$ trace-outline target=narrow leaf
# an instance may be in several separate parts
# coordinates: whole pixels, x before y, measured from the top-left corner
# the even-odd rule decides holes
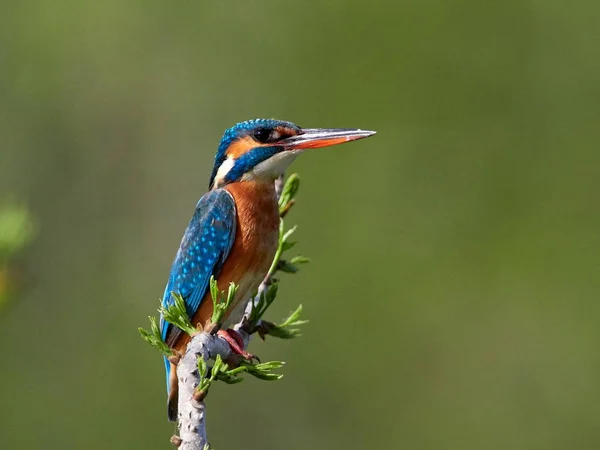
[[[278,270],[287,273],[295,273],[299,270],[295,265],[290,262],[284,260],[280,260],[278,265],[277,268]]]
[[[282,245],[282,252],[284,252],[290,249],[296,245],[297,243],[297,241],[284,241]]]
[[[300,255],[299,256],[293,257],[290,261],[291,264],[305,264],[310,262],[311,260],[307,257]]]

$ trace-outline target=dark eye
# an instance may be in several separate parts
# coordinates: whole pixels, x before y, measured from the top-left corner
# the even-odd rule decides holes
[[[259,128],[254,131],[254,137],[258,142],[265,143],[269,142],[271,135],[271,134],[270,130],[263,128]]]

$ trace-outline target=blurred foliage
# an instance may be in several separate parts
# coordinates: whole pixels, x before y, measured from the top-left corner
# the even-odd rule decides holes
[[[255,117],[278,117],[309,127],[359,127],[379,131],[372,139],[304,154],[293,165],[304,181],[290,220],[299,225],[297,251],[311,256],[311,266],[282,283],[272,315],[283,316],[301,302],[311,323],[298,343],[254,341],[250,350],[265,360],[286,359],[286,376],[276,384],[249,382],[211,390],[208,424],[216,448],[287,449],[317,448],[590,450],[600,448],[599,340],[600,168],[600,48],[597,43],[600,3],[587,1],[380,1],[276,2],[272,0],[219,2],[8,0],[0,4],[0,199],[9,193],[28,202],[41,232],[24,256],[28,290],[0,316],[0,447],[10,449],[164,449],[173,428],[166,420],[162,358],[138,338],[136,328],[155,309],[181,236],[197,201],[206,189],[216,146],[222,131],[237,121]]]
[[[10,265],[11,259],[23,249],[31,240],[34,234],[34,229],[32,219],[29,211],[27,207],[14,201],[6,202],[0,205],[0,311],[8,299],[14,289],[13,271]]]
[[[26,206],[16,203],[13,201],[0,206],[0,260],[6,261],[25,246],[30,241],[33,236],[33,223],[29,212]]]

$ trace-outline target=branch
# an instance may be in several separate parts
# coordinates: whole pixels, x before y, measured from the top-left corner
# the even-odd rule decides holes
[[[231,356],[231,350],[227,342],[220,338],[205,332],[201,332],[194,337],[187,346],[186,352],[178,364],[177,373],[179,388],[178,406],[179,410],[179,437],[172,437],[172,442],[179,446],[180,450],[202,450],[209,446],[206,432],[204,399],[208,391],[208,386],[198,390],[202,382],[207,379],[207,372],[201,377],[201,367],[207,367],[210,359],[215,358],[219,355],[221,360],[228,360]]]

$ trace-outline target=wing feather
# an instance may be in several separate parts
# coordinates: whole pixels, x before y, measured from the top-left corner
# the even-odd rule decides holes
[[[225,189],[217,189],[206,194],[199,200],[194,214],[185,232],[173,263],[169,279],[163,296],[162,305],[166,308],[174,302],[171,293],[179,293],[185,301],[187,313],[190,318],[195,314],[209,287],[209,282],[211,275],[218,276],[234,242],[236,229],[235,204],[231,195]],[[168,345],[173,346],[181,334],[181,330],[168,323],[161,315],[160,327],[162,338]]]

